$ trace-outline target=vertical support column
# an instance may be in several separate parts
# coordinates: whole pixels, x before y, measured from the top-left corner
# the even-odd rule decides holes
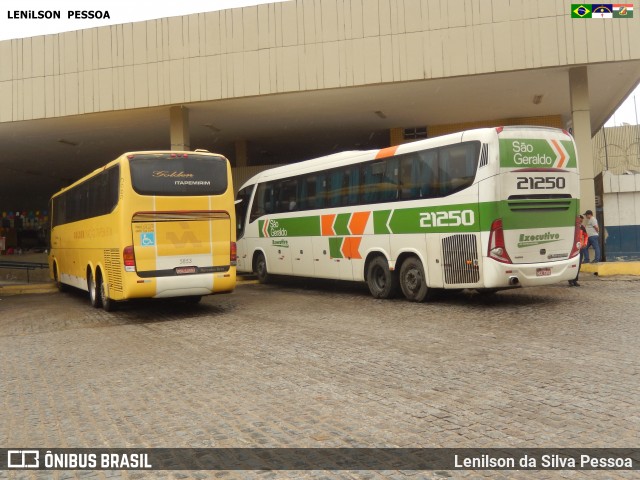
[[[182,150],[186,151],[190,150],[189,120],[188,109],[183,106],[175,106],[170,108],[170,138],[171,150]]]
[[[235,163],[234,167],[238,168],[241,167],[246,167],[248,163],[247,152],[247,140],[235,140]]]
[[[569,69],[569,81],[572,117],[573,135],[576,143],[579,162],[581,195],[580,211],[583,212],[589,209],[596,211],[595,199],[594,168],[592,148],[590,109],[587,66],[573,68]]]

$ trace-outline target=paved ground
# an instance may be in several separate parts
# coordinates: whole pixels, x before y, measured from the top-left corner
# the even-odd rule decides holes
[[[640,428],[640,281],[586,277],[580,289],[563,285],[499,293],[491,298],[469,293],[453,294],[428,305],[372,299],[365,289],[348,284],[290,281],[273,286],[242,285],[232,295],[209,297],[196,306],[170,302],[132,303],[114,314],[90,308],[83,294],[59,294],[0,296],[0,444],[9,447],[548,447],[637,447]],[[373,473],[325,472],[155,472],[149,477],[202,478],[215,477],[312,478],[444,478],[448,472],[392,472]],[[449,472],[453,476],[497,478],[603,478],[603,472],[484,472]],[[142,473],[122,472],[58,472],[52,478],[142,478]],[[607,472],[607,478],[633,478],[632,472]],[[34,472],[11,473],[11,478],[37,478]]]

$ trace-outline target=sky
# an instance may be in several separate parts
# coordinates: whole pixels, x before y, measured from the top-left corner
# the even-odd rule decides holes
[[[233,8],[288,0],[180,0],[174,1],[140,0],[0,0],[0,41],[4,40],[76,30],[113,24],[117,24]],[[637,124],[640,117],[640,86],[639,84],[604,126],[616,126],[625,124]],[[21,19],[8,17],[17,17],[16,11],[56,11],[60,11],[60,19]],[[109,19],[68,19],[69,12],[84,11],[109,12]]]

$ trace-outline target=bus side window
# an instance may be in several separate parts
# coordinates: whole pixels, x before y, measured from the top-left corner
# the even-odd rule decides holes
[[[448,195],[471,185],[474,179],[478,161],[479,151],[479,142],[471,142],[440,148],[440,154],[441,160],[440,164],[445,176],[442,183],[444,187],[445,191],[444,195]]]
[[[343,201],[345,180],[345,172],[343,168],[333,170],[329,174],[329,188],[327,193],[328,207],[338,207],[344,205]]]
[[[297,191],[297,178],[286,179],[276,182],[274,189],[276,196],[276,213],[282,213],[297,210],[297,200],[298,196]]]
[[[363,165],[363,176],[362,197],[363,203],[374,203],[378,202],[380,192],[379,190],[382,177],[384,170],[384,166],[383,162],[377,162],[373,163],[367,163]]]
[[[419,153],[420,159],[420,179],[421,189],[420,194],[422,198],[430,198],[438,196],[439,192],[437,171],[438,173],[438,167],[437,163],[438,157],[436,148],[431,150],[426,150]]]
[[[314,208],[318,209],[320,208],[324,208],[326,204],[327,192],[327,174],[324,172],[319,172],[315,177],[315,196],[313,204]]]
[[[348,168],[345,172],[345,182],[346,180],[345,190],[346,194],[344,200],[347,205],[354,205],[358,204],[359,199],[360,183],[360,168],[356,165],[355,165]]]
[[[390,158],[385,160],[385,171],[382,179],[380,193],[381,191],[380,201],[395,201],[398,197],[399,162],[397,158]]]
[[[263,183],[258,185],[252,206],[249,221],[253,222],[260,217],[267,214],[273,213],[273,191],[272,184],[268,183]]]
[[[410,200],[420,198],[420,165],[418,153],[411,153],[401,158],[400,165],[400,191],[399,198],[402,200]]]

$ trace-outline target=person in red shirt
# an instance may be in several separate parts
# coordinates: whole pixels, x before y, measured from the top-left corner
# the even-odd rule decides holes
[[[576,276],[573,280],[569,280],[568,282],[570,286],[580,286],[578,279],[581,265],[583,261],[584,256],[588,247],[588,235],[585,226],[581,224],[585,216],[581,215],[579,217],[580,221],[580,225],[579,240],[581,245],[579,262],[578,269]]]

